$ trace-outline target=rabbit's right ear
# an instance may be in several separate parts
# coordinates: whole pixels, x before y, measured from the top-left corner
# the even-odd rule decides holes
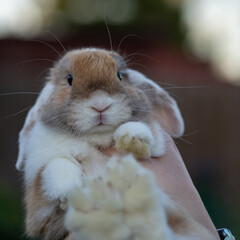
[[[28,144],[28,139],[32,132],[32,130],[35,124],[40,118],[40,113],[45,110],[44,109],[44,105],[47,103],[48,99],[54,91],[55,87],[51,82],[48,82],[43,89],[38,97],[36,102],[29,112],[28,113],[23,127],[19,135],[19,149],[18,158],[16,163],[16,167],[18,171],[24,171],[25,161],[28,156],[27,152],[26,151],[26,147]]]
[[[126,74],[127,72],[128,78],[132,85],[144,91],[148,97],[152,104],[154,112],[154,116],[159,120],[162,126],[170,135],[174,137],[178,137],[182,135],[184,131],[184,122],[181,113],[175,100],[162,88],[153,81],[149,79],[139,72],[131,69],[127,69]]]

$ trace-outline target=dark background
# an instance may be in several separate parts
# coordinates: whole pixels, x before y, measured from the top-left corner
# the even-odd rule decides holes
[[[140,1],[140,6],[134,20],[121,24],[108,23],[112,38],[113,48],[117,49],[122,39],[130,33],[138,36],[130,36],[123,41],[120,47],[120,52],[127,55],[136,53],[132,59],[131,67],[140,71],[156,81],[172,95],[177,101],[184,117],[186,128],[185,135],[181,138],[175,140],[193,180],[216,227],[229,227],[236,236],[240,235],[239,227],[240,219],[240,180],[239,170],[240,150],[239,142],[240,132],[240,113],[239,109],[240,97],[240,88],[230,83],[220,75],[216,76],[213,72],[210,63],[201,61],[192,54],[185,41],[185,31],[181,23],[179,10],[168,5],[161,1]],[[27,110],[34,102],[43,85],[49,68],[59,56],[48,44],[63,54],[64,50],[50,32],[42,32],[33,37],[24,39],[14,36],[8,36],[0,39],[0,107],[1,111],[0,122],[0,149],[1,153],[0,182],[0,233],[1,239],[24,239],[23,220],[24,213],[22,201],[21,175],[15,170],[18,148],[18,133],[23,125]],[[46,29],[57,35],[64,46],[68,50],[75,48],[92,46],[110,48],[110,43],[106,25],[102,19],[90,24],[77,24],[61,18],[54,21]],[[34,94],[16,94],[19,92],[31,92]],[[58,7],[64,9],[64,4]],[[17,93],[7,95],[4,93]]]

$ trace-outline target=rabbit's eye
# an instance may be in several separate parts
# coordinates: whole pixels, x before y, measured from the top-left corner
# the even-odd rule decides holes
[[[122,74],[119,72],[117,72],[117,77],[120,79],[118,80],[122,80]]]
[[[71,87],[72,84],[73,78],[71,74],[70,73],[67,77],[68,82]]]

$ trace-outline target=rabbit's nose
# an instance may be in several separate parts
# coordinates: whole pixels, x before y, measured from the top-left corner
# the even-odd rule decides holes
[[[100,113],[101,113],[107,110],[111,105],[110,103],[109,105],[105,106],[107,105],[100,106],[102,105],[97,105],[91,106],[91,110],[92,109]]]

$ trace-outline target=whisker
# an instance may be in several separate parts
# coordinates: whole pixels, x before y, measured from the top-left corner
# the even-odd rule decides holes
[[[141,52],[135,52],[130,54],[129,53],[126,57],[128,60],[130,56],[131,57],[137,55],[139,55],[137,54]]]
[[[177,99],[181,101],[183,101],[185,100],[181,97],[173,93],[169,92],[167,93],[171,96],[172,96]]]
[[[104,19],[105,25],[107,29],[108,36],[109,38],[111,51],[113,51],[112,37],[110,32],[109,27],[107,23],[106,14],[106,6],[105,4],[104,11]]]
[[[179,139],[189,144],[193,144],[192,143],[182,138],[183,137],[193,134],[195,134],[197,131],[194,132],[189,134],[186,134],[181,137],[179,136],[180,137],[175,137],[175,139]],[[160,115],[153,112],[151,112],[151,115],[155,116],[158,121],[158,118],[160,122],[161,121],[166,124],[166,122]],[[148,110],[148,109],[141,107],[136,107],[136,109],[137,109],[144,112],[147,110]],[[168,131],[168,133],[174,136],[174,133],[170,131]],[[140,120],[138,119],[136,118],[136,120]]]
[[[134,83],[133,86],[145,85],[144,84],[146,83],[141,81],[140,82]],[[149,83],[148,85],[150,85],[152,87]],[[154,86],[153,88],[155,89]]]
[[[161,62],[152,57],[148,55],[143,53],[137,52],[138,53],[134,53],[127,56],[133,56],[137,55],[141,56],[146,57],[156,62],[156,63],[163,64]]]
[[[59,128],[63,125],[64,121],[64,119],[60,120],[62,121],[59,121],[55,127],[58,128]],[[70,128],[70,127],[71,126],[67,127]]]
[[[142,89],[142,88],[140,89],[144,92],[152,91],[157,92],[156,89],[152,88],[146,89]],[[134,86],[135,86],[135,85],[134,84]]]
[[[21,64],[30,62],[39,61],[46,61],[54,63],[55,61],[54,60],[46,59],[30,59],[28,60],[22,61],[16,64]]]
[[[195,131],[188,133],[187,133],[181,136],[184,137],[185,137],[193,135],[199,132],[199,130],[195,130]]]
[[[150,113],[156,116],[156,119],[159,119],[159,121],[164,121],[162,122],[166,124],[166,121],[160,116],[158,115],[160,114],[157,114],[153,112],[154,113]],[[192,144],[192,143],[183,138],[182,139],[183,135],[182,137],[178,136],[179,137],[174,137],[175,139],[179,139],[183,141],[184,142],[189,143],[187,144]],[[176,135],[174,133],[168,130],[167,132],[173,136]]]
[[[197,88],[195,89],[203,88],[207,88],[210,86],[171,86],[173,87],[168,87],[164,88],[165,90],[172,89],[194,89]]]
[[[192,142],[188,141],[187,140],[180,137],[175,137],[175,139],[178,139],[182,141],[191,145],[192,145]],[[176,140],[175,143],[177,143]]]
[[[44,121],[43,123],[47,123],[53,120],[58,118],[59,117],[70,114],[69,112],[63,112],[63,113],[56,115]],[[80,108],[78,107],[76,107],[71,109],[74,111],[76,109]],[[92,116],[90,115],[85,113],[85,116]]]
[[[140,39],[143,39],[144,41],[144,38],[135,34],[129,34],[127,35],[126,35],[123,37],[118,45],[117,50],[118,53],[119,51],[119,50],[121,46],[121,45],[125,39],[127,39],[129,37],[136,37]]]
[[[70,113],[65,113],[67,112],[63,113],[62,113],[54,116],[42,122],[45,123],[46,123],[59,117]]]
[[[144,68],[150,73],[151,73],[151,70],[146,66],[142,64],[134,62],[132,62],[128,65],[130,66],[134,66],[134,65],[143,67]]]
[[[27,95],[38,95],[41,93],[35,92],[12,92],[10,93],[1,93],[0,96],[4,96],[17,95],[22,95],[20,94]]]
[[[174,86],[174,85],[170,87],[163,87],[158,84],[161,82],[154,82],[156,83],[160,86],[159,87],[163,89],[163,90],[176,89],[183,89],[187,88],[186,89],[202,88],[206,88],[209,86],[183,86],[177,87],[179,86]],[[146,93],[150,91],[150,92],[152,91],[157,93],[157,89],[154,87],[146,89],[140,88],[143,92],[147,92]],[[169,95],[173,96],[178,99],[182,100],[184,99],[180,97],[173,93],[168,92]],[[140,85],[144,84],[144,82],[140,82],[140,83],[133,84],[134,87],[142,86]],[[162,84],[164,84],[163,82]],[[166,82],[165,84],[167,84]],[[170,83],[169,85],[171,85]]]
[[[162,84],[172,87],[179,87],[175,85],[170,83],[159,81],[156,80],[155,82],[160,85],[164,85]]]
[[[33,106],[30,106],[26,108],[20,111],[19,111],[16,113],[6,116],[6,118],[14,117],[15,116],[22,113],[27,110],[31,108]]]
[[[151,95],[151,92],[155,93],[157,96],[158,93],[156,89],[155,88],[151,89],[150,88],[148,89],[144,89],[140,88],[140,90],[141,90],[147,94],[150,92]],[[168,94],[175,97],[176,98],[183,99],[181,98],[175,94],[171,93],[168,92]],[[134,86],[138,87],[135,85],[134,85]]]
[[[43,32],[49,33],[56,39],[61,46],[65,52],[66,54],[67,52],[67,51],[65,47],[63,45],[59,39],[53,32],[49,31],[45,31]]]
[[[59,51],[49,44],[43,41],[39,40],[38,40],[34,39],[36,40],[31,40],[29,41],[41,43],[49,47],[61,57],[62,57],[62,54],[59,53]]]
[[[46,69],[42,71],[35,77],[35,81],[37,81],[40,77],[41,76],[45,73],[49,71],[48,67],[47,69]]]

